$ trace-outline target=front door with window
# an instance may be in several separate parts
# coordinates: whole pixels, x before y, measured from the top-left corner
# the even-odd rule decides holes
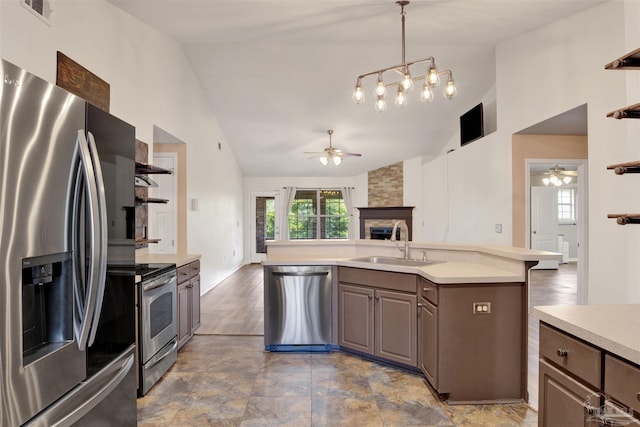
[[[278,204],[279,192],[261,192],[252,194],[252,215],[253,221],[251,229],[251,237],[252,241],[251,248],[251,262],[260,262],[266,259],[267,247],[267,242],[279,239]]]

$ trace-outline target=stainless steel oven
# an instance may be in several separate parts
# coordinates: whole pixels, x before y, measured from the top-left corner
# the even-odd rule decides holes
[[[158,265],[154,268],[144,265],[150,271],[146,276],[142,274],[142,280],[138,287],[138,345],[139,367],[139,384],[138,395],[143,396],[155,384],[177,359],[177,286],[175,265],[171,264]]]

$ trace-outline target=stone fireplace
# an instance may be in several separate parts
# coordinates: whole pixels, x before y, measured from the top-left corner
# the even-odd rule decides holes
[[[412,214],[414,207],[397,206],[395,207],[359,207],[360,213],[360,239],[371,239],[371,227],[382,227],[389,228],[393,227],[394,221],[401,220],[405,220],[408,228],[408,240],[412,241]]]

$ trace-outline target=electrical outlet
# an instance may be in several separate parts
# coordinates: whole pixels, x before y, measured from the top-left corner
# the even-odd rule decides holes
[[[491,312],[491,303],[489,302],[474,302],[473,305],[473,314],[490,314]]]
[[[495,232],[498,233],[502,233],[502,224],[495,224]]]

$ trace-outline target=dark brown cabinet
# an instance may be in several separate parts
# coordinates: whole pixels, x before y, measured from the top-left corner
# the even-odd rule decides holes
[[[541,322],[540,329],[539,395],[539,416],[538,426],[543,427],[562,427],[570,425],[596,427],[611,425],[640,426],[640,421],[633,415],[640,410],[640,367],[627,361],[614,356],[599,348]]]
[[[451,403],[515,402],[526,399],[526,317],[524,283],[450,284],[438,285],[422,277],[418,277],[418,285],[420,296],[419,367],[433,388]]]
[[[178,303],[178,348],[182,347],[193,335],[195,331],[200,325],[200,278],[199,274],[200,268],[200,261],[195,261],[178,268]]]
[[[417,312],[416,277],[412,275],[346,267],[340,267],[338,275],[339,282],[338,291],[338,342],[341,348],[355,351],[413,367],[417,367]]]

